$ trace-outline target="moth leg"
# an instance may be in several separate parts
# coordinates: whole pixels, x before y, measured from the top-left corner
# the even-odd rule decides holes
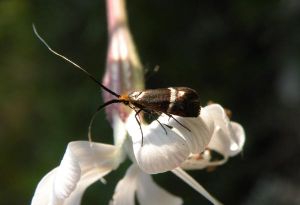
[[[141,146],[143,146],[143,132],[141,126],[141,124],[138,118],[139,114],[142,110],[142,109],[137,110],[139,111],[134,110],[136,111],[135,118],[140,128],[140,129],[142,136],[142,141]]]
[[[191,132],[191,130],[180,122],[170,114],[165,114],[174,120],[179,124],[186,129]]]
[[[167,124],[163,123],[163,125],[167,126],[168,128],[172,129],[173,127]]]
[[[161,122],[157,119],[155,120],[158,122],[165,132],[166,136],[167,135],[167,131]],[[170,128],[171,127],[165,124],[164,125]]]

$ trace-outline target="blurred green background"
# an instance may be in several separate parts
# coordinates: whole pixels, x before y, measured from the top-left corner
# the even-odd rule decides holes
[[[173,86],[190,86],[200,93],[203,105],[210,100],[217,102],[233,111],[233,120],[241,123],[246,131],[247,139],[243,154],[231,159],[224,165],[211,172],[205,170],[190,172],[207,190],[225,204],[257,205],[262,204],[300,204],[300,132],[299,128],[300,114],[300,4],[297,0],[267,1],[250,0],[228,1],[195,0],[187,1],[133,1],[127,2],[130,25],[141,59],[146,69],[152,70],[158,64],[161,70],[147,81],[147,88],[155,88]],[[104,71],[107,45],[106,13],[104,1],[96,0],[85,1],[81,0],[52,1],[48,0],[0,0],[0,148],[1,178],[0,197],[3,204],[29,204],[37,183],[46,173],[59,164],[68,142],[78,140],[86,140],[88,123],[93,112],[102,101],[100,89],[84,75],[65,62],[50,53],[34,36],[31,25],[34,21],[40,33],[53,48],[77,62],[101,80]],[[108,176],[106,185],[98,183],[89,188],[83,200],[83,204],[107,204],[111,197],[116,183],[124,174],[129,162]],[[182,197],[186,204],[211,204],[169,172],[153,176],[157,182],[169,191]],[[112,143],[112,133],[103,113],[98,116],[94,128],[95,140]]]

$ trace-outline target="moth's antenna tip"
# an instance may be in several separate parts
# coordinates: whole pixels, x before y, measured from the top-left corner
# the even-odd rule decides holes
[[[32,28],[35,34],[35,35],[39,36],[38,32],[37,31],[36,27],[34,23],[32,23]]]
[[[37,37],[48,49],[51,52],[57,56],[58,56],[66,61],[70,63],[83,72],[88,76],[96,83],[99,85],[105,90],[111,94],[117,97],[120,97],[120,95],[119,95],[107,88],[103,85],[94,77],[87,71],[80,66],[69,59],[61,54],[52,49],[47,43],[39,34],[36,28],[33,22],[32,25],[34,33]]]

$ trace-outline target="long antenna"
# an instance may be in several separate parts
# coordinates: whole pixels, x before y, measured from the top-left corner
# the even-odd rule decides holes
[[[106,87],[103,85],[87,71],[80,66],[78,65],[61,54],[60,54],[52,49],[46,42],[39,34],[36,29],[34,24],[32,24],[33,30],[35,34],[38,38],[48,49],[51,52],[57,56],[61,57],[61,58],[70,63],[83,72],[89,77],[96,83],[101,86],[104,90],[115,96],[119,98],[121,96]]]

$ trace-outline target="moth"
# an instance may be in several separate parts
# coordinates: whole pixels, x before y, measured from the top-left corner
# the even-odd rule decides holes
[[[98,108],[96,112],[93,116],[89,126],[89,137],[91,140],[90,135],[91,125],[93,121],[95,114],[100,110],[109,105],[117,103],[121,103],[131,108],[136,112],[135,117],[138,124],[140,128],[142,136],[142,146],[143,144],[143,134],[140,121],[138,118],[139,113],[143,111],[143,112],[151,114],[161,114],[163,113],[172,118],[178,123],[185,128],[190,131],[187,127],[178,121],[172,116],[175,115],[182,117],[198,117],[200,113],[200,101],[198,93],[194,90],[190,88],[186,87],[174,87],[153,89],[149,89],[138,91],[134,91],[130,93],[124,95],[120,95],[111,90],[105,86],[101,83],[87,71],[80,66],[70,60],[69,59],[53,50],[38,33],[34,25],[33,26],[34,32],[41,42],[54,54],[62,58],[68,62],[72,64],[77,68],[83,72],[89,77],[103,89],[111,94],[116,97],[116,98],[106,102]],[[161,123],[157,120],[166,133],[167,134],[166,130]]]
[[[130,104],[139,109],[140,110],[148,110],[167,114],[168,115],[175,115],[183,117],[198,117],[200,110],[200,103],[199,96],[196,91],[190,88],[186,87],[168,87],[170,88],[149,89],[141,91],[133,91],[127,95],[115,96],[119,99],[115,100],[106,103],[119,103]]]

